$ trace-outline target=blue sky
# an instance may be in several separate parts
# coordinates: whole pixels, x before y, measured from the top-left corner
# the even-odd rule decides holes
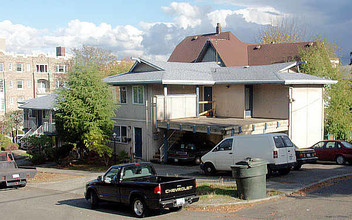
[[[54,1],[36,0],[21,1],[17,0],[0,0],[2,10],[0,14],[0,38],[6,38],[7,52],[31,54],[32,53],[54,53],[55,46],[65,46],[69,49],[79,47],[83,45],[90,45],[108,48],[120,57],[133,56],[140,56],[150,59],[166,60],[176,45],[185,37],[189,35],[214,32],[216,23],[220,21],[224,31],[231,31],[241,40],[245,42],[255,42],[255,38],[259,31],[267,25],[271,25],[282,18],[294,19],[298,25],[306,30],[307,37],[318,35],[325,36],[330,42],[336,42],[341,49],[340,54],[346,64],[352,49],[352,17],[350,11],[352,7],[352,1],[348,0],[297,0],[293,1],[261,0],[204,0],[182,1],[156,0],[99,0],[58,0]]]

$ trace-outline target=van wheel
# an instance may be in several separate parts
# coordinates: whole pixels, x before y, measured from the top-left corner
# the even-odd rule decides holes
[[[181,206],[177,207],[172,207],[168,209],[173,212],[181,211],[183,207]]]
[[[198,156],[196,156],[194,160],[194,162],[197,166],[198,165],[201,163],[201,158]]]
[[[278,171],[280,175],[287,175],[289,173],[291,169],[289,168],[285,168],[281,169]]]
[[[342,165],[345,164],[346,161],[344,157],[340,155],[336,157],[336,162],[338,165]]]
[[[142,218],[147,216],[147,214],[148,210],[146,205],[144,201],[144,200],[139,197],[135,197],[131,205],[132,211],[135,216],[139,218]]]
[[[300,170],[302,166],[302,164],[298,164],[296,165],[295,165],[293,169],[296,170]]]
[[[273,174],[273,173],[272,169],[268,166],[267,167],[267,171],[266,178],[270,178]]]
[[[209,176],[210,175],[214,175],[216,172],[216,170],[214,166],[212,165],[214,164],[208,163],[207,162],[204,166],[204,170],[205,174]]]

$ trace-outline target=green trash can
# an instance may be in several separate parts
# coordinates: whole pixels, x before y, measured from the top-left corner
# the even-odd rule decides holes
[[[237,163],[231,166],[233,176],[236,180],[238,195],[240,199],[251,200],[265,198],[266,196],[266,185],[267,163],[265,160],[257,158],[246,158],[245,160]]]

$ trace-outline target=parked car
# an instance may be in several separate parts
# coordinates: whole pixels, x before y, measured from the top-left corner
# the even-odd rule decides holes
[[[295,170],[299,170],[302,166],[304,164],[311,163],[315,163],[318,159],[318,158],[314,149],[308,148],[297,148],[295,145],[296,149],[295,147],[296,158],[297,162],[294,167]]]
[[[190,142],[176,143],[169,149],[168,154],[168,161],[171,162],[192,162],[198,165],[201,163],[201,157],[212,149],[215,145],[213,142],[206,140],[201,141],[196,139],[194,141]]]
[[[277,171],[281,174],[286,174],[290,172],[291,168],[295,165],[296,161],[295,150],[294,145],[286,134],[276,133],[271,134],[249,135],[241,135],[229,137],[224,139],[209,152],[201,158],[202,162],[200,166],[203,171],[208,175],[212,175],[217,171],[231,171],[231,165],[243,160],[248,157],[253,158],[260,158],[266,160],[268,163],[268,173],[270,176],[272,172]]]
[[[337,164],[341,165],[346,163],[347,160],[351,165],[352,161],[352,144],[348,142],[344,141],[336,140],[324,140],[326,141],[321,141],[313,145],[311,148],[315,150],[318,160],[327,161],[336,161]]]
[[[96,180],[91,181],[86,184],[85,198],[90,201],[92,208],[96,208],[100,201],[118,202],[130,206],[132,211],[136,217],[145,217],[150,209],[159,209],[168,208],[172,211],[176,211],[181,210],[184,205],[190,204],[198,201],[199,197],[196,194],[196,180],[193,178],[175,177],[167,176],[157,176],[156,172],[151,163],[131,163],[133,164],[116,165],[112,166],[103,176],[99,176]]]

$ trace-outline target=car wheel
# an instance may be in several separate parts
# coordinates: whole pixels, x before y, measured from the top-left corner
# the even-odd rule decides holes
[[[346,161],[344,157],[340,155],[336,157],[336,162],[338,165],[342,165],[345,164]]]
[[[206,175],[214,175],[216,172],[216,170],[214,166],[212,166],[214,165],[210,163],[206,163],[204,166],[204,171]]]
[[[133,201],[131,206],[133,214],[137,217],[139,218],[143,218],[143,217],[147,216],[147,212],[148,210],[146,205],[144,201],[144,200],[139,197],[135,197]]]
[[[278,171],[280,175],[287,175],[289,173],[291,169],[289,168],[285,168],[281,169]]]
[[[270,178],[273,174],[273,170],[268,166],[267,167],[267,171],[266,178]]]
[[[183,207],[181,206],[177,207],[172,207],[168,209],[173,212],[181,211]]]
[[[93,191],[91,191],[90,194],[90,199],[91,209],[96,209],[98,207],[99,201],[99,200],[96,193]]]
[[[194,162],[197,166],[198,165],[201,163],[201,158],[198,156],[196,156],[194,160]]]
[[[300,170],[302,166],[302,164],[298,164],[296,165],[295,165],[293,169],[296,170]]]

